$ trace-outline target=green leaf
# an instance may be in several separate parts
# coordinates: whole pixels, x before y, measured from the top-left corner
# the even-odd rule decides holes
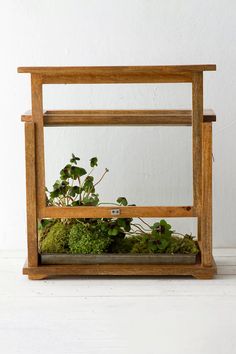
[[[87,174],[86,170],[83,168],[75,166],[72,166],[71,169],[71,178],[75,180],[79,177],[80,177]]]
[[[60,187],[60,183],[62,183],[58,180],[54,183],[53,188],[54,190],[58,189]]]
[[[167,223],[163,218],[160,222],[158,222],[154,223],[151,227],[153,236],[157,236],[157,234],[164,235],[170,237],[173,232],[171,229],[171,225]]]
[[[91,206],[95,206],[99,203],[99,199],[98,194],[92,194],[91,196],[83,198],[83,205]]]
[[[94,179],[94,177],[92,176],[87,176],[84,183],[83,187],[85,192],[88,193],[94,192],[95,190],[93,183]]]
[[[126,224],[124,228],[125,231],[128,232],[132,229],[131,228],[130,224]]]
[[[81,204],[79,200],[77,201],[73,201],[71,205],[74,206],[80,206]]]
[[[73,197],[75,197],[77,195],[81,194],[83,190],[81,187],[77,186],[74,186],[69,188],[69,192],[68,194]]]
[[[126,219],[122,218],[119,218],[117,221],[118,226],[123,227],[123,229],[126,225]]]
[[[161,220],[160,221],[160,225],[165,227],[166,230],[170,230],[171,229],[171,225],[166,222],[167,221],[163,219]]]
[[[117,203],[121,204],[119,205],[127,206],[128,204],[127,199],[124,197],[120,197],[117,199]]]
[[[50,198],[55,199],[53,198],[57,198],[60,194],[60,191],[61,190],[57,189],[51,192],[50,193]]]
[[[81,158],[77,157],[72,153],[72,158],[70,160],[71,163],[77,164],[77,161],[81,160],[79,159]]]
[[[92,168],[98,165],[98,161],[97,157],[94,157],[90,159],[90,165]]]
[[[63,180],[65,180],[71,177],[71,167],[73,167],[69,164],[67,164],[60,172],[60,178]]]

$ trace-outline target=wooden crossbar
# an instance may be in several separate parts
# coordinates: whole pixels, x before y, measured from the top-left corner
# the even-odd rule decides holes
[[[175,125],[192,126],[192,110],[50,110],[44,112],[43,117],[44,126],[70,126],[83,125],[87,126],[98,125],[162,125],[160,126],[169,125]],[[216,116],[213,110],[207,109],[209,110],[204,110],[203,122],[211,122],[216,121]],[[24,122],[32,122],[32,113],[29,112],[22,115],[21,120]]]
[[[193,207],[189,206],[124,206],[105,206],[107,207],[101,206],[82,206],[78,207],[47,207],[40,210],[39,218],[112,218],[112,210],[119,210],[120,214],[115,216],[118,218],[143,217],[196,217],[197,215]]]

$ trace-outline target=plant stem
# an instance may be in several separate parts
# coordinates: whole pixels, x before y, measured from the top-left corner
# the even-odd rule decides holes
[[[140,227],[139,224],[132,224],[130,225],[134,226],[140,230],[143,234],[147,234],[149,232],[147,232]]]
[[[90,176],[92,173],[94,169],[93,167],[92,170],[88,173],[86,177]]]
[[[151,226],[141,218],[139,217],[138,219],[146,225],[151,229]]]
[[[94,185],[94,187],[100,183],[106,174],[107,172],[108,174],[108,169],[105,169],[105,171],[101,177]]]

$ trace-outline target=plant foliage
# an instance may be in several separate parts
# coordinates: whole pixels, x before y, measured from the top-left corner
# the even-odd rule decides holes
[[[41,253],[74,253],[89,254],[112,253],[186,253],[198,254],[198,245],[191,235],[184,235],[176,234],[170,225],[163,219],[156,222],[152,225],[147,224],[143,219],[139,218],[137,223],[131,218],[108,218],[96,219],[89,218],[85,219],[47,219],[41,220],[39,227],[39,247]],[[59,179],[55,182],[51,191],[46,190],[47,206],[98,206],[102,204],[110,204],[123,207],[128,205],[128,201],[124,196],[117,198],[116,203],[108,203],[100,202],[99,194],[96,191],[96,187],[103,179],[105,175],[110,171],[106,168],[97,181],[94,180],[93,171],[98,165],[98,161],[97,157],[92,157],[89,161],[90,168],[89,173],[80,163],[80,158],[72,154],[69,163],[62,168]]]

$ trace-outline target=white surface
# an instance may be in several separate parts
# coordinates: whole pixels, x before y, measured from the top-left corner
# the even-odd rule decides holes
[[[23,253],[18,251],[0,252],[0,344],[1,352],[5,354],[49,354],[53,353],[62,354],[107,354],[154,354],[159,353],[170,354],[197,354],[201,353],[216,354],[234,354],[236,343],[235,333],[236,321],[236,249],[218,249],[214,251],[219,274],[214,280],[198,280],[186,277],[150,277],[146,278],[102,277],[74,277],[37,281],[29,281],[26,277],[21,275],[21,269],[24,259]]]
[[[144,0],[85,1],[79,0],[10,0],[6,1],[0,0],[1,82],[0,88],[1,106],[0,148],[1,154],[1,199],[0,210],[1,220],[0,249],[22,248],[25,243],[25,199],[23,126],[20,122],[20,114],[30,107],[30,88],[28,75],[17,75],[16,66],[39,65],[152,65],[177,64],[216,63],[219,70],[215,73],[206,73],[205,78],[205,106],[214,108],[219,119],[214,129],[214,246],[236,247],[236,239],[233,232],[236,228],[235,207],[236,194],[235,135],[236,131],[235,118],[236,113],[235,98],[236,81],[235,77],[236,41],[236,4],[234,0],[208,0],[204,1],[190,0],[168,0],[164,1]],[[160,91],[158,85],[134,86],[110,88],[89,86],[85,88],[56,88],[57,94],[53,101],[51,87],[45,91],[45,107],[52,108],[57,105],[61,107],[96,108],[137,108],[184,107],[189,105],[189,88],[182,86],[171,90],[168,84]],[[51,166],[52,179],[58,162],[68,157],[63,147],[77,138],[71,135],[64,140],[53,135],[49,149],[56,150]],[[146,163],[153,166],[153,172],[159,187],[165,182],[166,174],[161,175],[157,170],[167,160],[162,145]],[[178,161],[171,159],[164,170],[173,168],[181,172]],[[178,201],[182,192],[176,190],[165,197]],[[137,186],[141,199],[145,197],[148,189]],[[123,178],[115,188],[125,189],[127,181]],[[188,174],[183,173],[181,186],[188,183]],[[173,151],[175,145],[169,140],[169,152]],[[179,173],[173,184],[173,189],[180,179]],[[176,142],[183,138],[181,133],[177,133]],[[127,168],[127,163],[125,158],[123,168]],[[92,141],[88,142],[95,148]],[[116,150],[121,151],[120,145]],[[160,199],[165,195],[164,191]]]

